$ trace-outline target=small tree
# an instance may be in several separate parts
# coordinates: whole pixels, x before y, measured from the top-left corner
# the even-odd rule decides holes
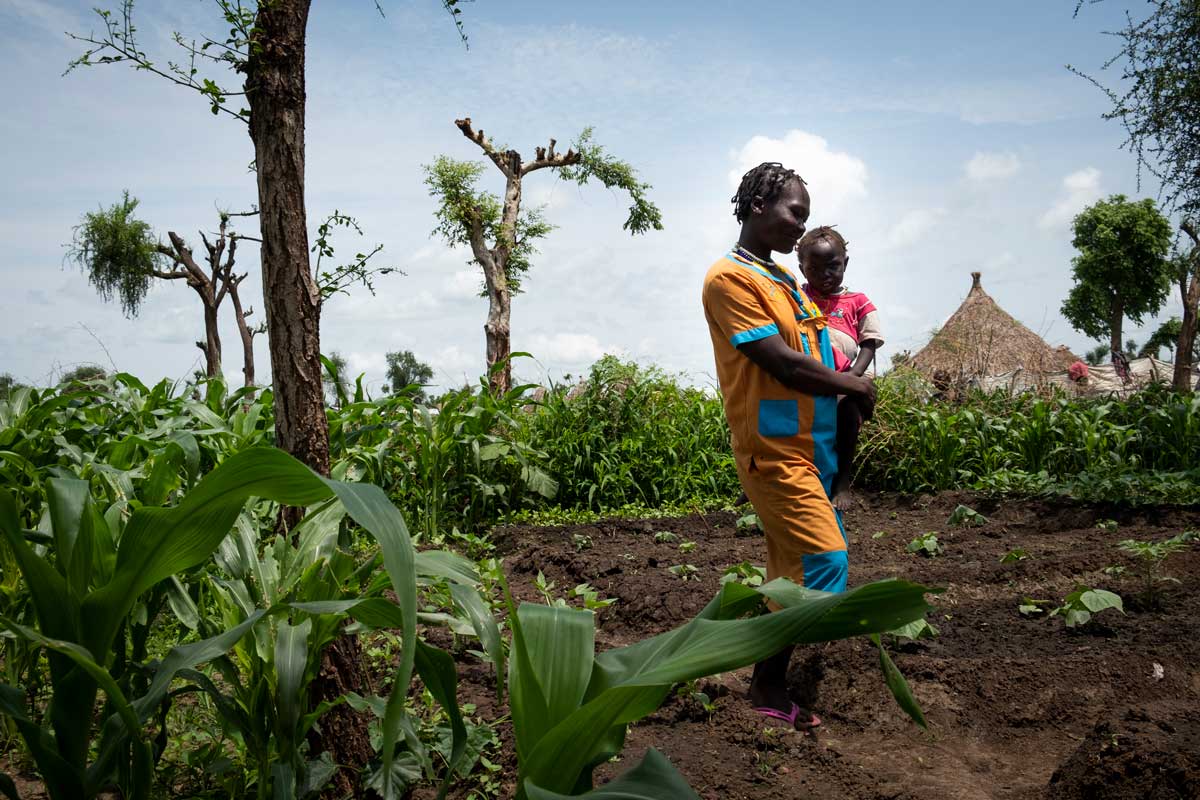
[[[1110,355],[1110,347],[1106,345],[1098,345],[1085,353],[1084,359],[1087,364],[1093,366],[1098,366],[1104,363],[1104,360]]]
[[[388,383],[383,388],[384,393],[398,393],[410,386],[418,387],[412,393],[413,398],[420,402],[427,402],[427,397],[424,387],[431,382],[433,375],[432,367],[418,359],[411,350],[386,353]]]
[[[1157,358],[1164,347],[1173,350],[1177,342],[1181,322],[1178,317],[1172,317],[1161,324],[1142,346],[1136,355],[1140,357],[1150,357]]]
[[[1095,338],[1109,338],[1112,352],[1122,352],[1122,328],[1125,317],[1140,323],[1145,316],[1154,314],[1160,309],[1170,289],[1171,266],[1167,257],[1171,246],[1171,226],[1158,211],[1153,200],[1128,201],[1123,195],[1114,195],[1087,208],[1075,218],[1073,246],[1080,252],[1073,260],[1074,285],[1060,310],[1075,329]]]
[[[0,401],[8,400],[13,391],[20,387],[13,375],[9,373],[0,373]]]
[[[137,315],[145,298],[156,280],[182,280],[198,294],[203,307],[205,338],[195,344],[204,353],[208,378],[221,373],[222,347],[219,331],[219,309],[226,296],[230,296],[243,345],[245,383],[249,386],[254,382],[253,336],[260,331],[250,327],[248,320],[254,309],[242,307],[239,288],[248,273],[236,274],[234,270],[238,240],[244,238],[229,229],[232,216],[252,216],[255,212],[235,215],[223,212],[219,215],[219,229],[212,243],[203,232],[199,234],[206,250],[206,269],[198,263],[184,240],[172,230],[168,232],[169,246],[159,241],[148,224],[135,216],[138,200],[125,191],[120,201],[109,208],[87,213],[76,229],[67,255],[88,274],[89,280],[105,300],[118,299],[126,316],[133,317]]]
[[[495,392],[505,392],[511,387],[510,348],[511,299],[536,252],[535,242],[553,230],[539,209],[522,210],[523,179],[541,169],[555,169],[562,178],[584,185],[594,178],[607,187],[627,192],[632,201],[624,228],[634,234],[663,229],[660,210],[644,196],[651,187],[638,179],[633,166],[612,156],[592,141],[592,128],[586,128],[565,154],[556,152],[556,140],[551,139],[547,147],[536,147],[534,160],[526,162],[517,150],[499,150],[481,131],[474,131],[470,117],[454,122],[464,136],[480,147],[506,179],[503,199],[477,187],[485,165],[442,157],[424,169],[430,194],[439,201],[435,233],[452,245],[470,245],[473,257],[470,263],[479,263],[484,275],[484,293],[490,304],[485,327],[487,368],[503,365],[491,372],[491,386]]]
[[[1200,6],[1196,0],[1151,0],[1147,17],[1139,21],[1128,15],[1125,28],[1111,33],[1122,43],[1119,50],[1102,68],[1107,70],[1118,64],[1121,71],[1119,92],[1073,67],[1068,67],[1104,91],[1113,104],[1105,118],[1119,120],[1128,134],[1124,146],[1136,156],[1140,176],[1143,169],[1159,180],[1165,209],[1182,215],[1181,227],[1193,242],[1191,255],[1180,260],[1180,271],[1174,276],[1183,304],[1183,315],[1175,349],[1174,389],[1181,391],[1191,390],[1191,371],[1200,310],[1200,244],[1194,223],[1200,215],[1200,92]],[[1078,0],[1076,15],[1086,3]]]

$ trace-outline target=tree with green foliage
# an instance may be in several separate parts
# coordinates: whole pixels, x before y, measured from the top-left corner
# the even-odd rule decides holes
[[[7,400],[15,389],[21,386],[9,372],[0,373],[0,400]]]
[[[1152,357],[1157,358],[1164,346],[1170,351],[1174,349],[1177,343],[1181,322],[1178,317],[1172,317],[1160,325],[1142,346],[1137,353],[1138,357]]]
[[[1075,217],[1073,245],[1079,253],[1073,260],[1074,285],[1060,309],[1074,328],[1091,337],[1108,338],[1112,352],[1122,352],[1122,331],[1124,318],[1139,322],[1160,309],[1170,289],[1172,270],[1168,256],[1171,246],[1171,226],[1152,200],[1128,201],[1124,195],[1114,195],[1091,206]]]
[[[97,380],[103,380],[108,377],[106,370],[100,366],[95,364],[81,364],[63,374],[59,380],[59,384],[75,385]]]
[[[1180,254],[1174,279],[1184,307],[1175,349],[1174,389],[1190,391],[1195,342],[1200,324],[1200,238],[1195,227],[1200,211],[1200,87],[1200,0],[1150,0],[1148,15],[1140,21],[1128,14],[1125,28],[1110,33],[1122,43],[1118,52],[1103,66],[1104,70],[1120,65],[1120,90],[1115,90],[1075,68],[1068,67],[1104,91],[1113,104],[1105,118],[1119,120],[1128,134],[1124,146],[1136,156],[1140,176],[1143,169],[1160,181],[1164,209],[1181,214],[1181,229],[1192,241],[1190,252]],[[1076,15],[1084,5],[1084,0],[1077,0]]]
[[[511,388],[510,347],[511,299],[536,252],[536,241],[554,230],[538,209],[522,209],[523,180],[531,173],[543,169],[555,170],[561,178],[583,185],[594,179],[609,188],[625,191],[632,201],[624,228],[634,235],[662,229],[661,211],[645,196],[651,185],[639,180],[633,166],[606,153],[603,147],[592,141],[592,129],[586,127],[566,153],[556,152],[556,140],[551,139],[547,147],[536,147],[534,160],[525,161],[517,150],[497,148],[482,130],[475,130],[469,117],[454,122],[461,132],[481,149],[506,178],[503,198],[477,187],[485,168],[480,162],[460,161],[443,156],[425,167],[425,183],[439,204],[435,232],[449,244],[470,246],[474,262],[482,268],[489,310],[485,328],[487,362],[493,391],[504,392]]]
[[[127,317],[136,317],[145,298],[157,280],[182,280],[197,293],[203,307],[205,338],[195,343],[205,356],[207,377],[221,375],[222,344],[219,332],[219,309],[227,295],[231,300],[243,346],[245,386],[253,385],[255,377],[253,338],[259,330],[250,326],[248,320],[254,309],[242,307],[239,288],[249,273],[234,273],[238,240],[246,239],[229,228],[233,216],[252,216],[255,212],[241,214],[219,213],[219,229],[211,242],[202,231],[199,235],[206,249],[205,266],[201,266],[184,240],[173,231],[168,231],[169,247],[155,236],[150,225],[135,215],[139,201],[125,190],[121,200],[110,207],[87,213],[75,230],[67,256],[79,265],[105,300],[118,299]]]
[[[387,373],[388,383],[382,388],[385,393],[399,393],[407,387],[417,387],[411,391],[411,396],[419,402],[427,402],[427,396],[424,388],[433,380],[433,370],[431,366],[419,360],[411,350],[386,353]]]
[[[1109,346],[1101,344],[1094,347],[1086,352],[1084,356],[1084,360],[1088,365],[1095,366],[1103,365],[1105,359],[1109,357],[1111,351]]]

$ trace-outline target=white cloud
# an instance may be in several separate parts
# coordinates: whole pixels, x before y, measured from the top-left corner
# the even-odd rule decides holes
[[[620,348],[602,345],[596,337],[590,334],[572,333],[558,333],[551,336],[536,334],[514,348],[533,353],[539,360],[551,364],[562,364],[575,365],[593,362],[608,353],[618,352]]]
[[[1010,177],[1019,171],[1021,164],[1016,154],[1009,152],[977,152],[965,165],[965,169],[968,179],[981,182],[1002,179]]]
[[[889,249],[906,247],[915,243],[938,223],[946,214],[945,209],[936,208],[932,209],[915,209],[905,213],[887,233],[886,245]]]
[[[1067,175],[1063,180],[1059,197],[1053,206],[1043,214],[1039,221],[1039,226],[1045,230],[1067,224],[1087,205],[1099,199],[1102,195],[1100,184],[1101,170],[1090,166]]]
[[[756,135],[734,154],[735,166],[728,174],[731,187],[736,188],[745,172],[765,161],[779,162],[794,170],[804,178],[813,199],[813,219],[833,221],[844,212],[850,201],[867,195],[868,170],[864,161],[848,153],[831,150],[826,138],[794,128],[778,140],[764,135]]]
[[[479,297],[483,280],[479,267],[455,271],[444,282],[442,288],[442,295],[448,299],[466,299]]]

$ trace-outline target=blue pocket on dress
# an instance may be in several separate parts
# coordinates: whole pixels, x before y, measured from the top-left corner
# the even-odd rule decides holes
[[[799,432],[798,400],[760,400],[758,414],[758,431],[761,436],[768,437],[777,437],[796,436]]]

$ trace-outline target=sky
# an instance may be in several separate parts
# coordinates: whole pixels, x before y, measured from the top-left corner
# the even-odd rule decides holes
[[[526,179],[524,202],[542,206],[556,228],[543,242],[512,310],[512,349],[533,354],[516,365],[517,378],[537,382],[576,376],[605,353],[656,365],[698,385],[715,384],[712,351],[700,302],[702,276],[738,237],[729,201],[743,172],[763,160],[781,161],[807,179],[812,199],[811,226],[834,223],[850,243],[846,285],[869,295],[881,311],[886,341],[878,359],[921,347],[966,296],[974,269],[1000,305],[1051,343],[1082,353],[1094,344],[1063,320],[1058,309],[1071,285],[1071,218],[1088,204],[1113,193],[1155,197],[1157,185],[1141,183],[1118,122],[1102,120],[1108,99],[1065,65],[1116,80],[1099,70],[1118,45],[1103,32],[1119,27],[1129,0],[1087,4],[1074,19],[1075,0],[986,3],[946,2],[630,2],[578,3],[484,0],[462,4],[467,48],[438,0],[382,0],[383,17],[369,0],[315,0],[307,31],[307,207],[309,231],[334,210],[356,216],[365,235],[338,233],[332,242],[342,256],[383,244],[377,263],[404,271],[378,278],[374,295],[361,288],[329,300],[322,314],[322,350],[339,352],[375,393],[385,381],[385,353],[409,349],[432,366],[441,387],[476,381],[484,366],[485,301],[468,251],[439,241],[422,167],[442,155],[479,160],[483,154],[453,126],[459,116],[527,156],[553,136],[562,147],[588,125],[609,152],[634,164],[662,212],[666,230],[634,237],[622,230],[628,199],[599,185],[577,186],[542,170]],[[179,281],[155,286],[135,319],[103,300],[65,253],[83,213],[115,203],[127,188],[158,236],[174,230],[200,251],[199,232],[215,230],[218,209],[246,210],[256,202],[252,146],[243,123],[211,113],[202,97],[147,73],[112,64],[62,73],[83,48],[64,34],[98,29],[92,6],[117,7],[115,0],[0,0],[0,87],[8,101],[0,125],[0,371],[42,385],[79,364],[94,363],[151,380],[186,378],[201,366],[202,313],[197,296]],[[222,26],[213,0],[141,0],[133,10],[142,48],[161,63],[179,57],[171,33],[220,35]],[[225,374],[240,382],[241,350],[228,302],[221,310]],[[247,241],[239,251],[247,303],[262,314],[257,250]],[[265,336],[255,344],[260,380],[270,375]],[[489,162],[483,186],[500,192],[503,178]],[[1158,320],[1181,312],[1174,294]],[[1126,332],[1144,340],[1153,322]],[[239,229],[256,236],[252,219]]]

